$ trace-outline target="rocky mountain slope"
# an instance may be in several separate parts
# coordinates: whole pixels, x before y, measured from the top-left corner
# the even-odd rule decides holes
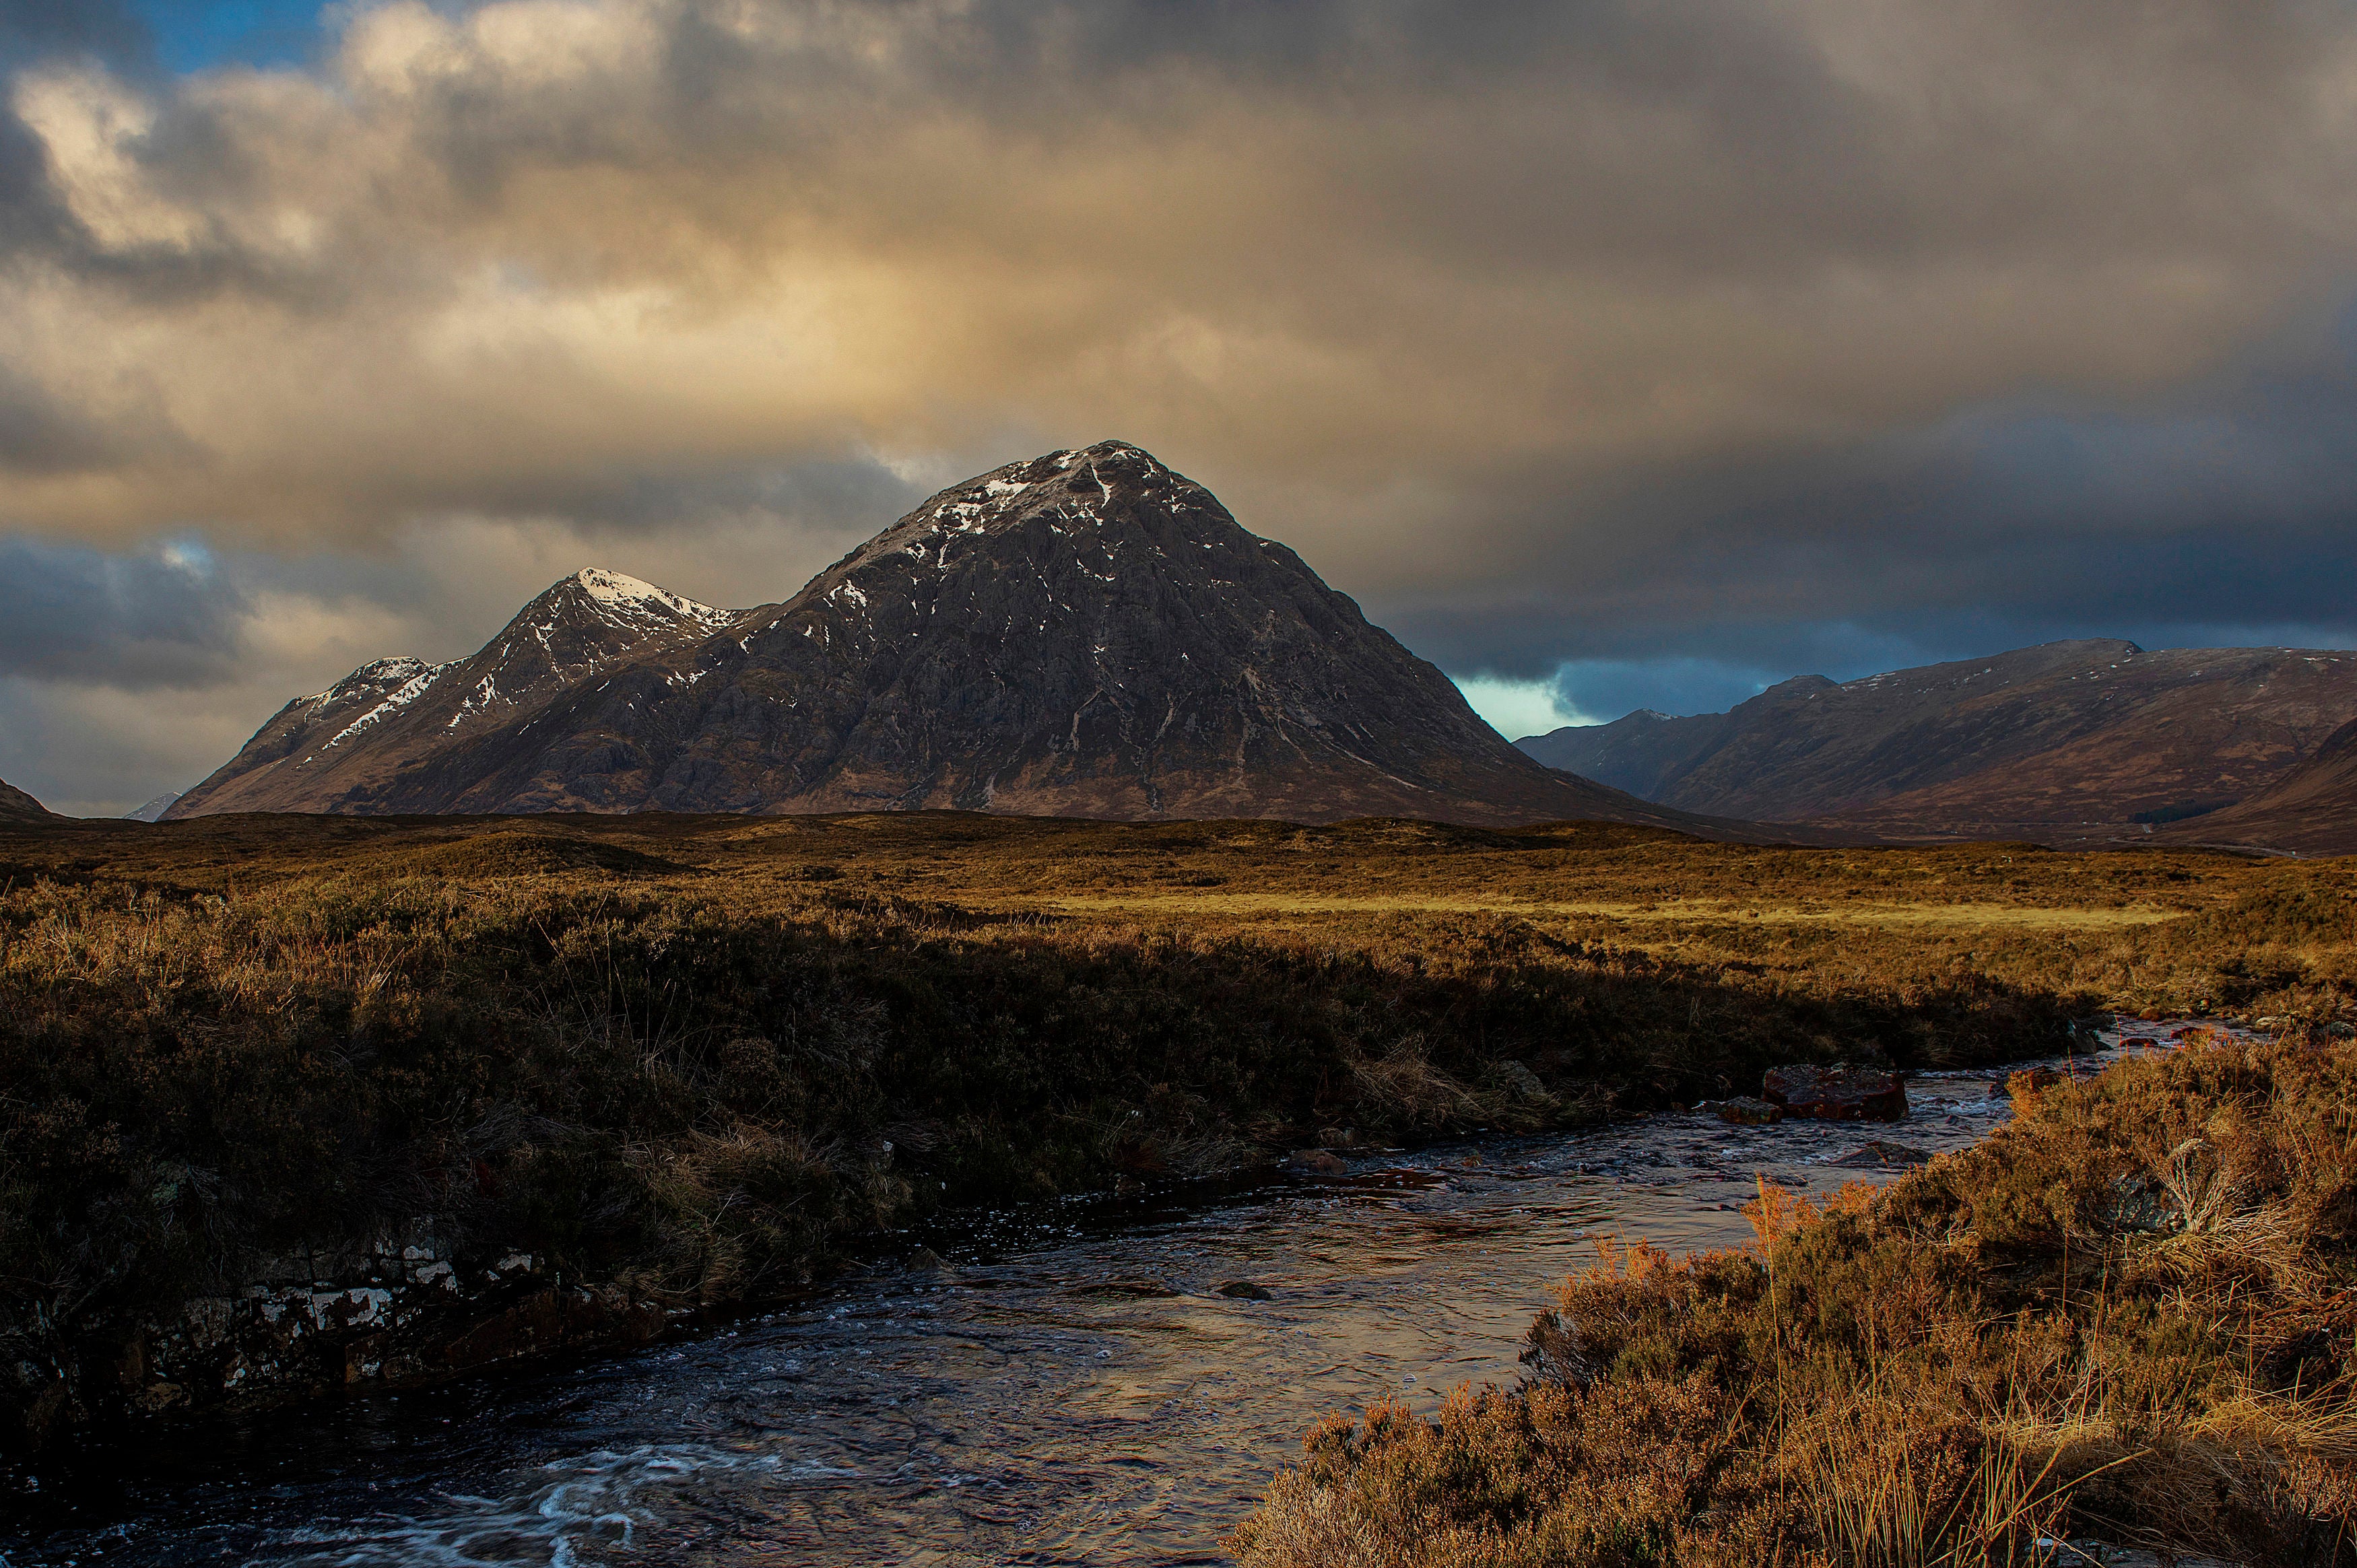
[[[2262,847],[2318,855],[2357,854],[2357,720],[2330,735],[2316,753],[2270,786],[2237,805],[2172,825],[2156,835],[2170,842]]]
[[[1566,728],[1517,743],[1534,757],[1684,810],[1778,822],[1815,821],[1890,832],[2088,838],[2191,817],[2250,797],[2280,780],[2357,712],[2357,653],[2269,649],[2147,651],[2127,641],[2080,639],[1838,683],[1813,675],[1784,682],[1727,713],[1674,718],[1642,711],[1604,725]]]
[[[0,780],[0,822],[14,824],[37,823],[59,820],[29,794]]]
[[[436,664],[406,656],[373,661],[321,693],[291,702],[264,725],[230,763],[180,797],[163,813],[165,821],[231,811],[316,811],[353,809],[350,803],[433,758],[457,753],[628,658],[692,645],[733,624],[740,612],[715,609],[619,574],[588,568],[563,580],[529,603],[485,647],[466,660]]]
[[[1491,825],[1593,818],[1736,832],[1539,766],[1480,721],[1448,678],[1377,628],[1283,545],[1245,532],[1211,493],[1133,446],[1112,442],[1005,467],[940,493],[779,604],[733,617],[666,597],[627,641],[535,666],[537,684],[511,682],[502,660],[530,642],[537,607],[461,666],[386,660],[280,713],[230,766],[177,803],[173,817],[234,810],[397,812],[629,811],[844,811],[943,808],[1126,819],[1272,816],[1304,822],[1394,814]]]

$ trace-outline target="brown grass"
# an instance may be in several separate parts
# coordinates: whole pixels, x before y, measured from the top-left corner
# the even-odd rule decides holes
[[[1853,1188],[1822,1209],[1769,1187],[1750,1208],[1758,1245],[1676,1262],[1645,1246],[1609,1243],[1532,1327],[1526,1388],[1460,1393],[1429,1423],[1393,1405],[1322,1425],[1233,1543],[1247,1568],[1340,1563],[1398,1565],[1753,1563],[1882,1568],[2034,1563],[2039,1538],[2070,1534],[2254,1563],[2324,1564],[2357,1561],[2357,1047],[2310,1037],[2269,1046],[2212,1045],[2114,1068],[2095,1081],[2045,1090],[1988,1143],[1938,1161],[1878,1195]]]

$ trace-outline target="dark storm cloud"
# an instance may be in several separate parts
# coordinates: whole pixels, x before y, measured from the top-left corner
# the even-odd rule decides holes
[[[891,1],[591,0],[442,8],[390,0],[355,8],[319,72],[230,73],[159,85],[50,53],[16,77],[5,129],[38,150],[44,224],[21,225],[22,338],[0,353],[40,382],[84,380],[90,345],[135,342],[188,449],[125,456],[113,485],[47,487],[17,499],[28,524],[131,533],[192,514],[283,545],[367,537],[420,511],[569,505],[586,487],[877,447],[998,461],[1008,428],[1082,441],[1114,426],[1256,499],[1303,502],[1304,543],[1345,542],[1371,585],[1429,577],[1439,538],[1485,525],[1500,477],[1557,470],[1567,488],[1867,435],[2030,383],[2115,392],[2191,372],[2274,320],[2352,245],[2351,153],[2341,125],[2350,19],[2324,5],[1781,5],[1761,0],[1531,4]],[[1419,499],[1389,548],[1342,537],[1383,489]],[[113,381],[72,389],[102,419]]]
[[[1584,518],[1518,524],[1545,587],[1443,603],[1400,596],[1385,605],[1404,635],[1448,666],[1554,683],[1571,707],[1609,718],[1638,705],[1685,712],[1723,706],[1790,674],[1854,675],[2073,637],[2121,636],[2151,647],[2253,644],[2357,646],[2357,317],[2347,314],[2244,371],[2129,408],[2018,402],[1968,411],[1932,427],[1792,459],[1715,467],[1587,498]]]
[[[120,0],[0,0],[0,72],[11,72],[35,62],[55,59],[82,60],[135,72],[143,67],[150,44],[143,24]],[[38,139],[13,114],[0,107],[0,254],[54,247],[65,228],[63,215],[47,184],[44,155]]]
[[[537,486],[506,498],[494,493],[482,497],[483,510],[494,515],[544,513],[565,517],[587,541],[700,529],[718,522],[752,518],[789,520],[801,531],[866,537],[897,518],[930,493],[930,487],[903,478],[873,459],[851,458],[782,465],[759,464],[672,472],[585,473],[554,486]]]
[[[57,402],[42,389],[14,375],[5,364],[0,364],[0,469],[31,473],[48,473],[91,467],[122,455],[117,435]]]
[[[243,593],[213,574],[199,552],[188,547],[180,560],[107,555],[95,551],[21,540],[0,540],[0,676],[66,677],[130,687],[194,686],[216,681],[231,666],[238,649],[238,622],[246,607]]]

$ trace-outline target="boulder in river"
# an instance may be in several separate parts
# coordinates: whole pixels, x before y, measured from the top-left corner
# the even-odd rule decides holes
[[[1764,1079],[1764,1098],[1782,1107],[1784,1116],[1802,1119],[1899,1121],[1908,1114],[1908,1103],[1904,1087],[1896,1075],[1881,1069],[1836,1064],[1830,1068],[1799,1063],[1769,1069]]]
[[[1264,1285],[1246,1281],[1230,1281],[1216,1286],[1216,1294],[1228,1298],[1258,1301],[1275,1300],[1275,1293]]]
[[[1766,1100],[1745,1097],[1738,1097],[1715,1103],[1714,1109],[1722,1121],[1741,1125],[1768,1125],[1781,1121],[1786,1113],[1781,1106]]]

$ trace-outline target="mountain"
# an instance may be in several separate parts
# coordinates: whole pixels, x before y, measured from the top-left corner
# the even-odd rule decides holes
[[[1904,670],[1838,684],[1819,675],[1790,679],[1727,713],[1673,718],[1644,710],[1603,725],[1568,727],[1517,743],[1536,759],[1684,810],[1770,822],[1824,822],[1892,833],[2095,837],[2201,814],[2250,797],[2277,782],[2357,711],[2357,653],[2275,649],[2147,651],[2127,641],[2085,640],[2052,643],[1982,659]]]
[[[60,820],[44,807],[32,795],[0,781],[0,824],[24,824],[53,822]]]
[[[182,797],[179,791],[167,791],[133,811],[124,814],[123,820],[149,823],[156,822]]]
[[[2357,855],[2357,720],[2337,730],[2308,758],[2270,786],[2239,804],[2166,828],[2155,836],[2164,841],[2268,848],[2317,855]]]
[[[741,613],[704,606],[621,574],[587,568],[559,582],[526,606],[482,649],[466,660],[438,664],[406,657],[371,661],[321,693],[295,700],[264,725],[232,760],[171,804],[164,820],[236,811],[315,811],[351,810],[403,770],[457,752],[630,658],[694,644],[734,623]]]
[[[1661,809],[1531,761],[1480,720],[1440,671],[1410,653],[1282,545],[1245,532],[1211,493],[1131,445],[1109,442],[1004,467],[938,494],[780,603],[734,617],[664,597],[662,627],[528,688],[486,676],[541,613],[534,607],[463,666],[388,660],[285,710],[171,815],[243,810],[401,812],[629,811],[845,811],[944,808],[1127,819],[1269,816],[1308,822],[1396,814],[1491,825],[1580,818],[1647,822],[1728,835],[1744,830]]]

